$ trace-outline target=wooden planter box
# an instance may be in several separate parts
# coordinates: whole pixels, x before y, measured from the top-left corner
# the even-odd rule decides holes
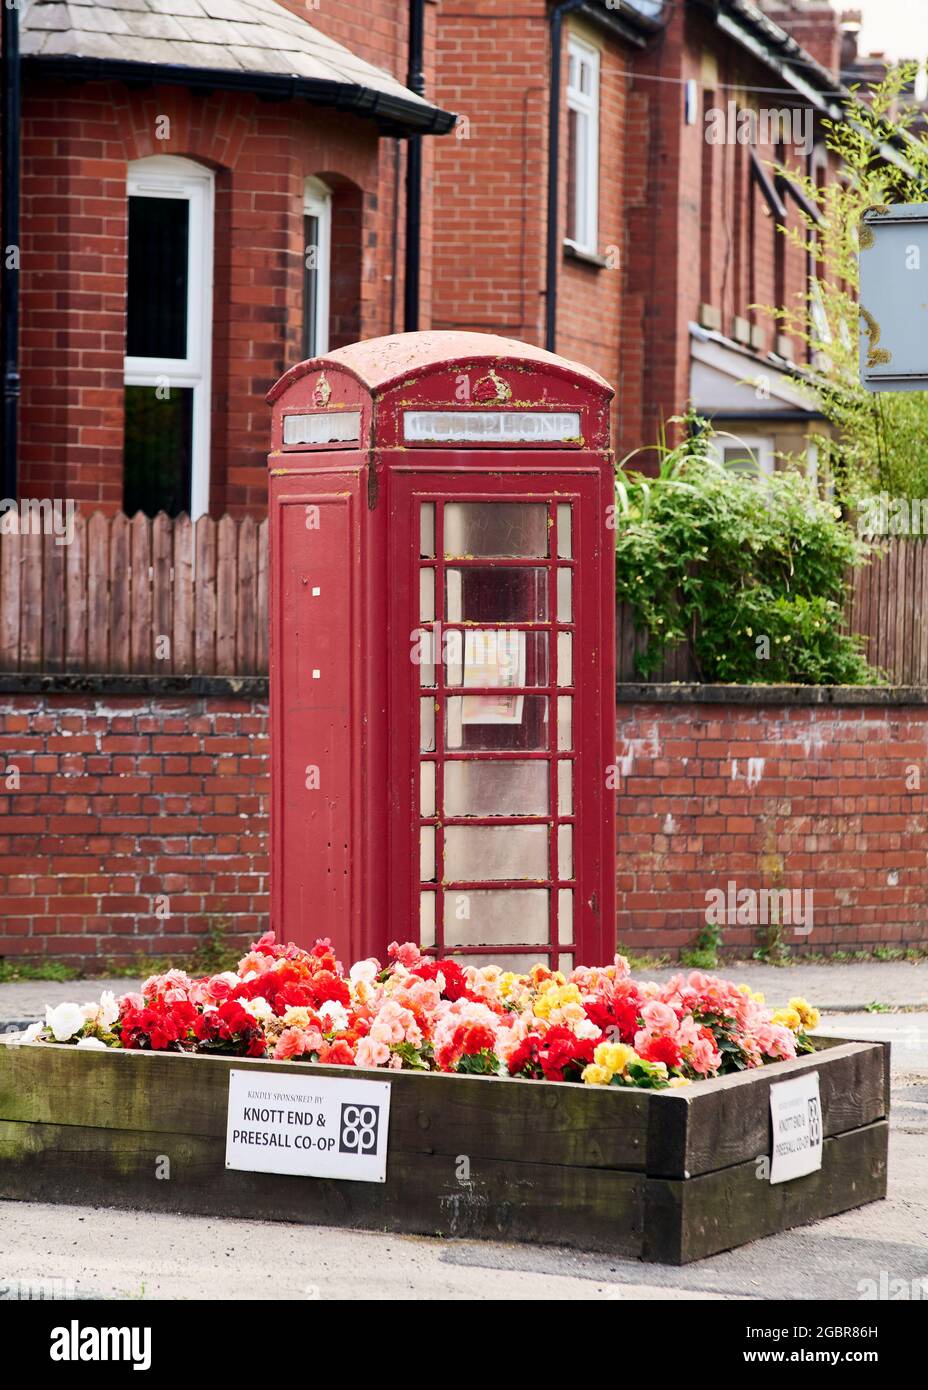
[[[821,1051],[794,1061],[665,1092],[416,1073],[312,1067],[313,1074],[387,1081],[392,1085],[386,1184],[241,1172],[224,1166],[229,1068],[307,1074],[307,1064],[30,1044],[0,1046],[0,1198],[96,1204],[217,1216],[239,1216],[423,1234],[547,1243],[679,1265],[885,1197],[886,1190],[889,1091],[888,1046],[821,1039]],[[811,1069],[819,1071],[825,1141],[822,1170],[775,1186],[757,1175],[757,1159],[771,1150],[770,1085]],[[164,1156],[170,1160],[170,1179],[156,1176]]]

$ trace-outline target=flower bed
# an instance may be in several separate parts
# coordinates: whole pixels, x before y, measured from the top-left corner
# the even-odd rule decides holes
[[[802,1000],[774,1014],[748,988],[694,973],[663,985],[634,982],[624,961],[562,977],[538,966],[525,977],[425,960],[413,946],[395,947],[388,963],[364,961],[343,974],[325,942],[305,953],[264,937],[232,972],[197,981],[175,970],[149,980],[140,995],[51,1009],[28,1041],[0,1037],[0,1199],[75,1202],[451,1236],[554,1243],[621,1256],[683,1263],[880,1198],[886,1193],[888,1050],[881,1045],[808,1038],[815,1014]],[[255,1081],[280,1085],[280,1075],[387,1081],[390,1089],[385,1182],[240,1170],[227,1164],[231,1072],[255,1072]],[[822,1169],[777,1185],[765,1180],[759,1160],[771,1151],[770,1086],[817,1072],[823,1137]]]
[[[623,956],[604,967],[579,967],[566,977],[539,964],[525,975],[424,957],[413,943],[391,945],[386,966],[374,958],[358,962],[346,974],[325,940],[309,951],[277,943],[269,932],[243,957],[235,971],[194,979],[178,969],[149,978],[140,994],[104,995],[99,1004],[65,1003],[47,1011],[45,1022],[30,1029],[26,1040],[73,1043],[80,1047],[195,1052],[397,1070],[417,1070],[656,1089],[685,1087],[692,1082],[790,1059],[813,1050],[807,1030],[816,1027],[819,1014],[801,998],[774,1012],[750,988],[696,972],[660,984],[635,981]]]

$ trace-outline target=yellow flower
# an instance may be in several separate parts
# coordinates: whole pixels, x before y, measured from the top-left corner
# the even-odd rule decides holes
[[[499,979],[499,990],[502,997],[506,998],[512,993],[513,989],[520,977],[513,972],[504,972]]]
[[[628,1045],[603,1042],[598,1045],[594,1051],[594,1060],[596,1064],[607,1069],[613,1074],[624,1074],[629,1064],[638,1060],[638,1056],[634,1049]]]
[[[772,1016],[772,1022],[780,1025],[784,1025],[794,1032],[798,1032],[802,1026],[802,1019],[799,1013],[795,1008],[788,1007],[775,1010]]]
[[[742,993],[749,998],[762,1005],[765,1001],[765,996],[761,993],[756,993],[749,984],[744,983],[737,986],[738,991]]]
[[[668,1082],[668,1088],[677,1089],[690,1085],[691,1083],[690,1079],[682,1076],[675,1076]]]
[[[820,1023],[820,1012],[801,997],[797,997],[789,1000],[789,1007],[799,1014],[803,1027],[807,1029],[815,1029]]]
[[[605,1067],[593,1064],[589,1064],[584,1069],[582,1073],[582,1080],[585,1084],[594,1085],[608,1085],[611,1079],[611,1074]]]

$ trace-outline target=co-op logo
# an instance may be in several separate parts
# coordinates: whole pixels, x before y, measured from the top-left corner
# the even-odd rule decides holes
[[[375,1105],[365,1105],[343,1102],[341,1108],[339,1152],[359,1155],[371,1155],[377,1152],[380,1117],[380,1107]]]

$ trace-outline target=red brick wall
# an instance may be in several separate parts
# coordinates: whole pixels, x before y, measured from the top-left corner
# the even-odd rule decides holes
[[[437,29],[435,100],[469,122],[452,138],[434,143],[434,327],[499,333],[544,346],[545,317],[549,48],[548,7],[540,0],[442,0]],[[558,352],[587,364],[615,383],[619,367],[620,318],[625,227],[626,94],[630,53],[628,46],[571,17],[563,30],[559,211],[560,234],[563,239],[567,215],[566,53],[569,33],[574,29],[600,51],[599,253],[615,264],[609,268],[573,261],[558,253]]]
[[[23,185],[21,495],[72,497],[85,507],[116,511],[122,505],[123,369],[125,338],[127,205],[125,187],[129,161],[151,155],[181,155],[216,170],[215,264],[210,512],[261,515],[266,509],[266,458],[270,417],[263,395],[278,376],[300,356],[303,254],[302,198],[304,177],[317,174],[333,186],[335,337],[374,336],[391,330],[392,203],[381,198],[381,182],[393,168],[393,141],[379,141],[374,123],[298,103],[269,103],[235,93],[197,94],[177,86],[133,91],[119,84],[69,85],[29,81],[24,102]],[[170,117],[170,139],[155,138],[157,116]]]
[[[704,921],[708,889],[813,889],[813,931],[808,935],[782,934],[793,951],[818,953],[906,944],[928,945],[928,705],[695,704],[681,699],[619,705],[617,720],[618,942],[625,947],[675,956],[692,945]],[[0,694],[0,957],[49,957],[101,968],[107,960],[189,954],[213,917],[227,920],[229,940],[242,943],[267,927],[267,860],[266,705],[262,699],[156,695]],[[723,929],[724,949],[748,956],[764,934],[756,927],[734,925]],[[169,897],[171,917],[154,916],[158,894]],[[19,790],[9,787],[9,768],[19,768]]]
[[[802,936],[785,927],[781,938],[793,951],[819,953],[909,944],[928,946],[928,706],[846,707],[644,702],[619,708],[617,721],[618,789],[618,941],[639,951],[676,953],[692,946],[705,920],[707,892],[733,881],[739,889],[812,889],[812,932]],[[748,957],[766,934],[762,926],[724,926],[723,945],[728,952]]]
[[[137,956],[188,956],[211,924],[223,920],[230,941],[245,944],[267,928],[267,706],[263,700],[158,696],[0,694],[0,956],[60,959],[101,970],[107,961],[126,962]],[[167,897],[169,917],[155,915],[158,894]],[[10,768],[18,769],[19,789],[10,788]]]

